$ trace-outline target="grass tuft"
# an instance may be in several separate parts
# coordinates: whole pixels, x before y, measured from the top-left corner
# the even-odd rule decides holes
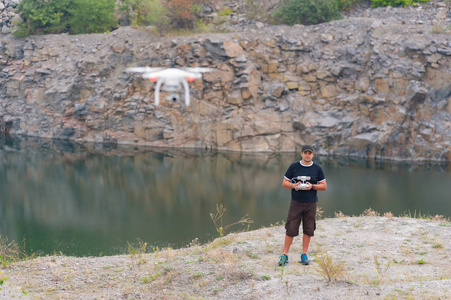
[[[216,213],[210,213],[210,216],[213,222],[217,232],[219,233],[219,237],[221,238],[225,235],[227,230],[231,227],[237,225],[247,224],[247,230],[249,230],[249,224],[253,223],[253,219],[252,221],[247,214],[238,221],[227,225],[223,225],[223,216],[226,210],[222,204],[217,204],[216,207]]]
[[[340,281],[345,275],[347,273],[344,265],[342,262],[334,261],[332,257],[323,251],[319,251],[315,260],[317,264],[313,267],[316,272],[321,276],[328,282],[335,281]]]
[[[26,252],[26,242],[25,237],[20,245],[14,241],[9,241],[7,237],[2,238],[0,234],[0,266],[5,269],[9,265],[21,261],[34,258],[39,255],[37,254],[28,255]]]
[[[127,241],[128,247],[128,252],[132,260],[132,265],[139,265],[147,263],[148,259],[146,253],[147,246],[147,242],[144,242],[139,239],[138,240],[138,247],[136,248],[133,246],[128,242]]]
[[[377,255],[374,255],[374,261],[376,268],[376,270],[378,273],[382,278],[386,278],[387,276],[388,271],[392,265],[392,263],[393,262],[389,261],[385,264],[381,263]]]
[[[367,208],[369,209],[364,210],[362,214],[360,215],[363,216],[380,216],[380,214],[376,211],[371,208]]]
[[[347,216],[343,213],[344,212],[339,211],[334,213],[336,218],[343,218]]]

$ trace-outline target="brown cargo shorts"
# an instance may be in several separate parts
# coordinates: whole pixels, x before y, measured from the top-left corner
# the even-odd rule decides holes
[[[291,200],[291,202],[285,227],[287,236],[294,237],[299,235],[299,228],[302,221],[303,234],[310,236],[314,236],[314,232],[316,228],[316,220],[317,202],[302,202]]]

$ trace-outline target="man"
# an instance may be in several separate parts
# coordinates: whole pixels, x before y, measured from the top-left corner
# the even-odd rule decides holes
[[[279,266],[288,264],[288,253],[294,237],[298,235],[301,222],[302,222],[303,235],[301,261],[304,266],[309,264],[307,253],[311,238],[314,234],[316,227],[316,214],[318,197],[317,196],[317,191],[323,191],[327,190],[327,186],[325,176],[321,167],[312,161],[315,152],[311,145],[303,146],[301,155],[302,160],[294,163],[290,165],[285,174],[282,186],[291,190],[291,202],[285,227],[286,231],[283,254],[280,258]]]

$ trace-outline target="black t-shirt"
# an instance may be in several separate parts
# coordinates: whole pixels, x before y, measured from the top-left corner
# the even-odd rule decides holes
[[[295,179],[299,176],[309,176],[311,180],[307,180],[304,182],[309,182],[312,184],[316,184],[325,180],[325,176],[323,171],[321,167],[317,164],[313,163],[309,166],[302,165],[302,162],[296,162],[291,164],[286,172],[284,177],[292,182],[298,182],[301,180]],[[302,202],[318,202],[317,190],[298,190],[292,189],[291,194],[292,200]]]

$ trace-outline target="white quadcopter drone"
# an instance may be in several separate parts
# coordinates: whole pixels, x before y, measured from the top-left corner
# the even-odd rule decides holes
[[[167,98],[168,100],[177,101],[179,97],[178,93],[183,86],[185,93],[185,102],[186,106],[190,105],[189,87],[188,82],[191,82],[202,77],[202,73],[214,70],[210,68],[203,68],[199,67],[178,69],[176,68],[169,68],[137,67],[132,67],[125,70],[127,72],[133,72],[142,73],[142,77],[151,81],[156,82],[155,91],[155,105],[159,106],[160,98],[160,89],[169,92],[170,94]]]

